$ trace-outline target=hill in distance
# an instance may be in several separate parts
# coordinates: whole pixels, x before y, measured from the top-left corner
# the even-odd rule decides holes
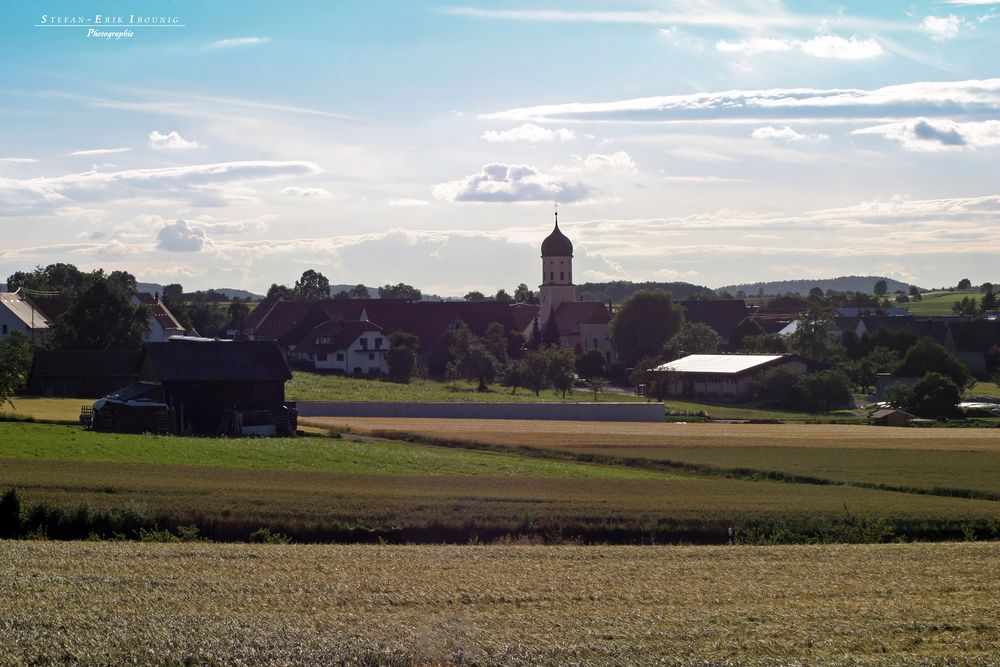
[[[670,292],[674,300],[688,299],[696,295],[709,296],[714,296],[714,291],[710,288],[683,282],[643,282],[613,281],[611,282],[584,283],[577,286],[577,297],[581,300],[597,300],[606,302],[610,300],[616,303],[620,303],[636,292],[641,291],[662,290]]]
[[[886,280],[889,294],[899,290],[908,292],[910,285],[893,279],[876,276],[844,276],[839,278],[821,279],[805,279],[738,284],[720,287],[716,291],[720,292],[724,291],[734,295],[741,291],[751,297],[761,294],[768,295],[777,295],[789,293],[807,295],[812,288],[818,287],[824,291],[831,290],[842,292],[850,291],[868,293],[874,293],[874,284],[880,280]]]
[[[211,288],[216,292],[223,294],[229,299],[238,298],[244,300],[262,300],[264,296],[246,290],[233,288]],[[146,292],[151,294],[158,293],[162,295],[164,286],[156,283],[137,282],[137,291],[142,292]]]

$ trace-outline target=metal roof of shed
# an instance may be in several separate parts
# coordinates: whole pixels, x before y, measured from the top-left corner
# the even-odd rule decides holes
[[[652,370],[691,373],[704,373],[737,374],[774,361],[783,357],[785,355],[719,354],[698,354],[687,356],[659,366]]]
[[[12,314],[23,322],[27,326],[36,329],[48,329],[50,324],[46,317],[37,309],[33,307],[32,303],[23,298],[20,293],[16,292],[13,293],[5,292],[0,294],[0,301]]]

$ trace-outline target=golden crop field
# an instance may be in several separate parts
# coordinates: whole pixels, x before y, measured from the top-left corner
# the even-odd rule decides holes
[[[0,542],[0,664],[178,664],[531,665],[554,664],[619,665],[996,665],[1000,639],[1000,544],[986,543],[757,547],[313,546],[18,542]]]
[[[817,424],[748,424],[587,422],[520,420],[405,419],[345,417],[308,417],[303,422],[329,428],[347,428],[360,434],[380,430],[392,430],[495,444],[517,446],[522,445],[551,447],[568,446],[651,447],[670,446],[783,447],[928,450],[1000,452],[1000,429],[976,428],[892,428],[861,425]]]

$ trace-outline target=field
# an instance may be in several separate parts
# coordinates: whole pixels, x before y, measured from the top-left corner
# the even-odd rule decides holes
[[[525,665],[548,664],[629,665],[976,665],[995,664],[1000,637],[1000,544],[743,547],[311,546],[5,542],[0,549],[0,664],[214,664]]]
[[[914,316],[932,316],[953,315],[952,305],[964,298],[971,297],[978,300],[982,297],[979,289],[967,291],[937,292],[923,295],[922,301],[913,301],[903,304],[897,304],[909,309]]]
[[[431,379],[414,378],[408,385],[381,380],[359,379],[341,376],[294,371],[292,380],[286,384],[286,395],[288,400],[307,401],[384,402],[573,402],[593,400],[593,394],[586,392],[569,392],[564,400],[560,392],[551,389],[543,390],[537,398],[532,391],[520,387],[513,395],[510,389],[495,383],[488,392],[477,392],[477,384],[464,381],[449,383]],[[645,400],[636,397],[607,394],[599,396],[598,401],[626,401]]]
[[[720,542],[730,525],[747,541],[878,540],[894,535],[923,540],[961,536],[967,530],[988,539],[1000,525],[1000,503],[992,500],[996,482],[996,431],[938,429],[942,437],[910,441],[874,427],[534,422],[481,422],[402,420],[407,431],[450,440],[447,447],[349,437],[254,440],[151,437],[90,433],[74,427],[40,424],[0,423],[0,488],[16,486],[29,506],[49,503],[63,511],[36,510],[24,530],[43,530],[51,537],[136,535],[138,530],[196,525],[204,536],[219,540],[246,540],[253,531],[266,527],[301,541],[461,542],[523,537],[549,542]],[[861,476],[874,466],[885,473],[869,480],[927,484],[931,493],[909,488],[885,490]],[[884,434],[893,447],[867,452],[860,434]],[[767,471],[786,471],[785,477],[733,465],[767,457]],[[960,487],[982,492],[953,498],[932,491],[938,486]],[[802,473],[848,483],[805,483],[791,476]],[[384,419],[352,428],[385,430]],[[892,469],[892,460],[917,462]]]

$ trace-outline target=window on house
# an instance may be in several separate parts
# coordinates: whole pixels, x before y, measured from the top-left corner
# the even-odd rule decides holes
[[[369,353],[369,359],[370,361],[374,361],[375,359],[375,354],[373,353]]]
[[[3,326],[2,324],[2,331],[3,335],[6,335],[8,332],[8,327],[5,323]]]
[[[550,281],[553,280],[554,280],[554,271],[552,272],[550,272]]]
[[[363,350],[367,350],[368,348],[368,339],[364,337],[363,336],[360,340],[361,349]]]
[[[564,280],[564,273],[562,270],[560,273],[560,280]]]
[[[316,360],[319,361],[325,361],[327,360],[327,356],[326,352],[321,354],[317,354],[316,356]]]
[[[376,337],[374,340],[374,345],[376,350],[380,350],[382,346],[384,340],[380,337]]]
[[[344,353],[340,352],[339,351],[336,355],[336,360],[339,361],[343,361],[344,359]]]

